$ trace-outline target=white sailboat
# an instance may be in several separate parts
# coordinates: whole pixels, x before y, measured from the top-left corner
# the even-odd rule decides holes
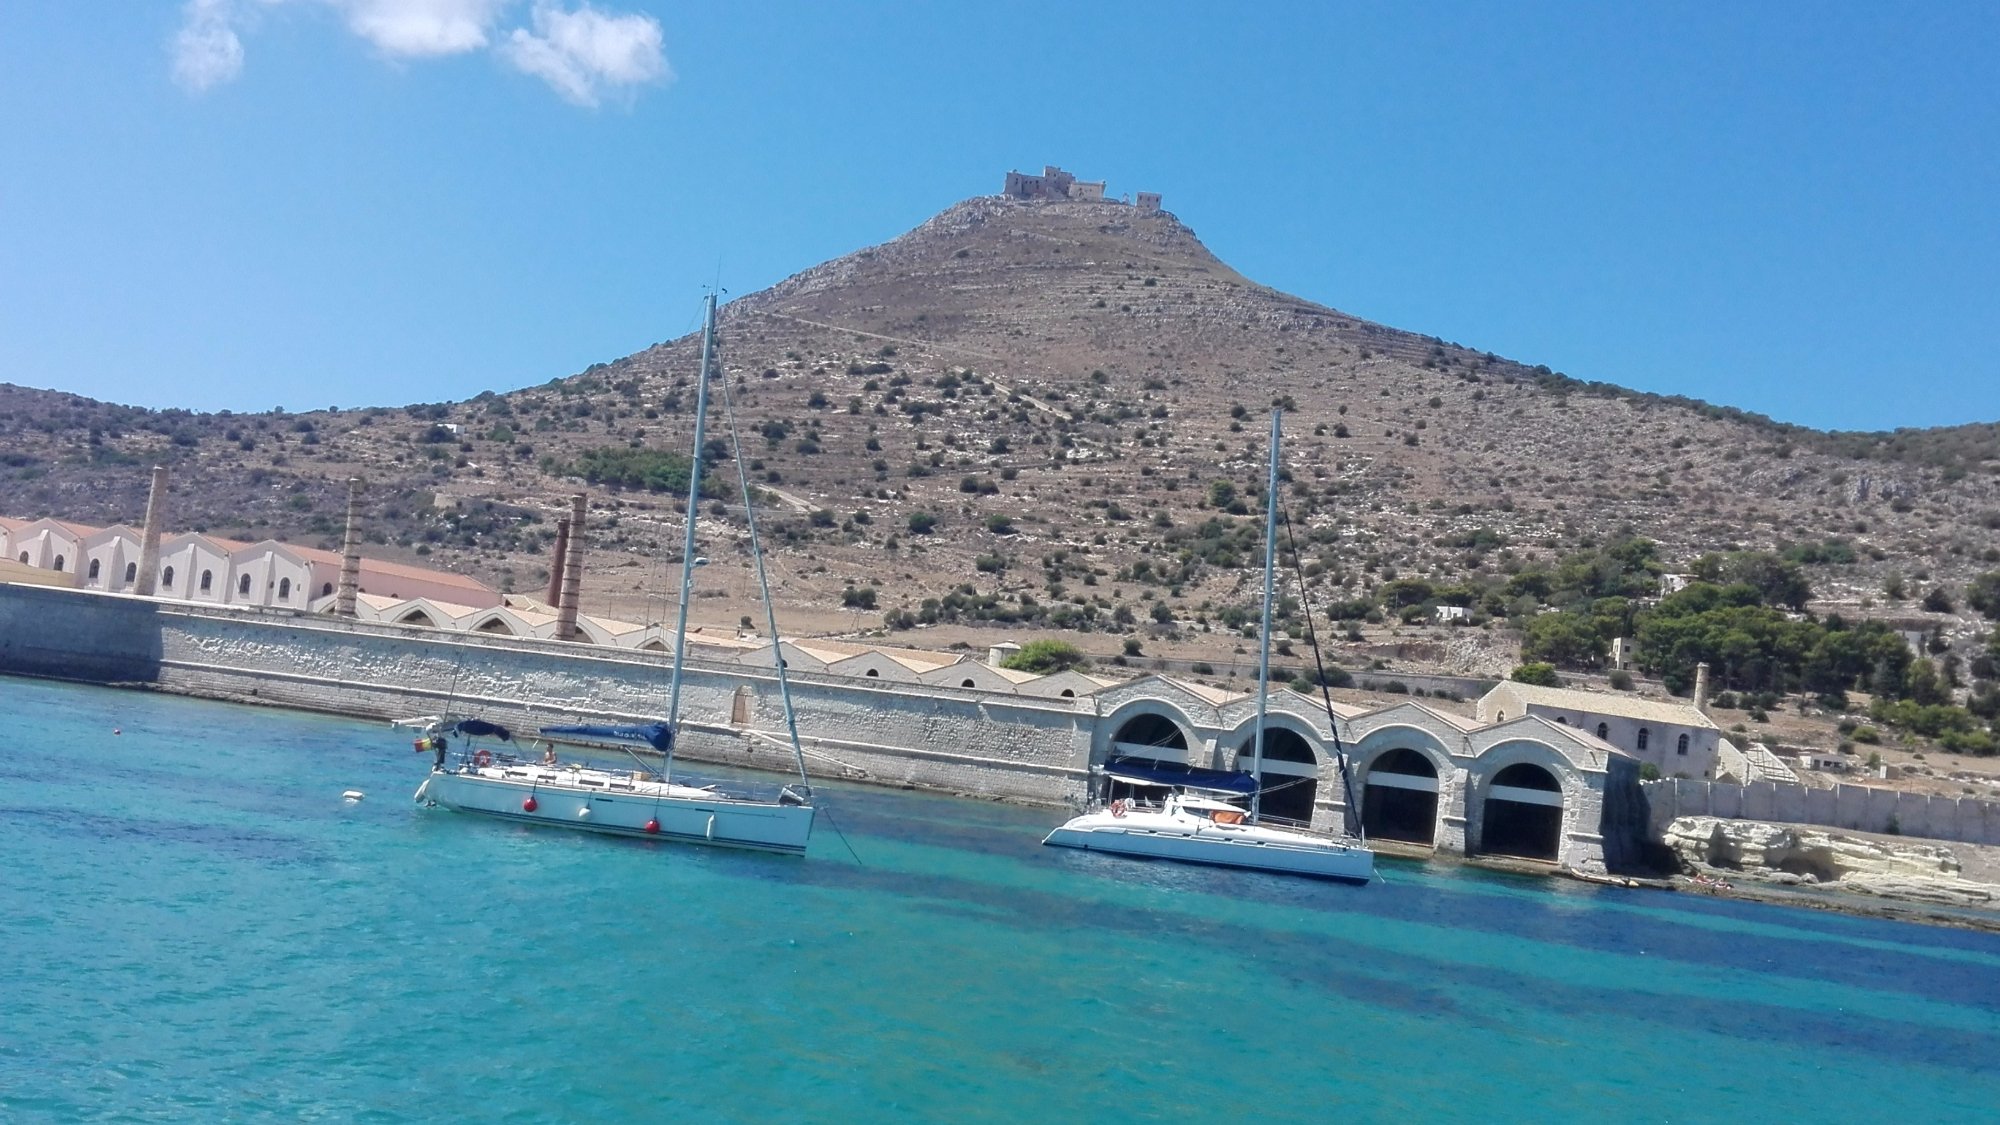
[[[715,342],[715,297],[707,297],[700,373],[698,377],[679,611],[666,721],[638,724],[578,724],[541,727],[543,736],[647,744],[662,755],[657,771],[634,758],[635,770],[558,763],[552,750],[541,759],[511,753],[512,732],[479,720],[439,719],[417,746],[436,752],[432,771],[415,795],[419,803],[537,824],[791,854],[805,853],[815,816],[783,661],[775,669],[800,781],[785,786],[774,799],[735,794],[714,786],[692,786],[672,781],[695,562],[695,525],[699,502],[708,390]],[[777,638],[775,616],[739,447],[736,455],[756,568],[771,636]],[[466,740],[453,753],[453,738]]]
[[[1168,766],[1146,759],[1114,758],[1091,776],[1090,807],[1047,835],[1044,844],[1134,856],[1306,875],[1364,883],[1373,878],[1374,857],[1363,838],[1266,825],[1259,822],[1263,749],[1268,705],[1269,656],[1276,553],[1277,495],[1281,412],[1274,410],[1272,419],[1257,721],[1250,774]],[[1249,813],[1234,801],[1248,797]]]

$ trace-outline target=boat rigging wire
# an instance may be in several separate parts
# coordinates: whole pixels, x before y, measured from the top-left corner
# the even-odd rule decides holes
[[[1292,556],[1293,569],[1301,592],[1301,608],[1308,632],[1308,640],[1313,651],[1318,681],[1340,772],[1347,809],[1352,812],[1356,838],[1366,845],[1365,827],[1356,804],[1352,780],[1339,730],[1338,718],[1333,708],[1323,655],[1317,641],[1312,608],[1303,573],[1298,564],[1299,555],[1288,506],[1282,506],[1288,548]]]
[[[743,496],[746,525],[749,533],[751,550],[772,644],[773,664],[780,690],[781,702],[788,735],[801,781],[810,796],[810,784],[792,703],[787,670],[775,616],[775,609],[757,531],[749,477],[744,463],[729,381],[726,376],[721,380],[726,424]],[[691,503],[689,515],[690,526],[694,517]]]

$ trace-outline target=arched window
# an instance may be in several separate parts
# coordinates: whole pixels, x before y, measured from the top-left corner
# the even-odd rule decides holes
[[[1504,710],[1497,712],[1496,722],[1504,722],[1506,718],[1506,714]]]
[[[53,569],[58,572],[64,571],[65,565],[65,556],[58,554],[54,559]]]
[[[173,585],[174,569],[171,565],[163,568],[161,582],[161,587],[165,589],[171,589]]]
[[[125,569],[123,581],[128,584],[132,583],[136,581],[136,563],[128,563]]]
[[[1600,722],[1596,729],[1596,737],[1601,740],[1608,740],[1608,723]]]
[[[1059,693],[1061,698],[1074,698],[1075,692],[1071,689],[1065,689]]]
[[[970,678],[963,680],[960,686],[964,688],[972,688],[976,686],[975,681]]]
[[[87,579],[94,582],[100,577],[101,565],[101,560],[93,559],[89,563]]]
[[[1677,754],[1684,756],[1688,754],[1690,743],[1690,736],[1684,733],[1678,737],[1677,744]]]
[[[1649,738],[1649,730],[1646,728],[1640,728],[1637,734],[1636,745],[1636,750],[1643,751],[1647,749]]]
[[[238,591],[239,596],[248,596],[250,592],[251,582],[251,577],[247,574],[239,576]]]
[[[871,668],[866,671],[865,675],[868,677],[878,677],[879,673],[877,669]]]
[[[291,589],[291,582],[288,576],[280,580],[278,588],[278,600],[288,600]]]
[[[1558,725],[1568,725],[1567,718],[1563,716],[1557,716],[1555,720]]]
[[[321,596],[331,595],[334,591],[334,585],[331,582],[323,583]]]
[[[211,570],[204,570],[201,575],[199,583],[199,590],[204,593],[210,592],[212,588],[212,582],[213,574]]]

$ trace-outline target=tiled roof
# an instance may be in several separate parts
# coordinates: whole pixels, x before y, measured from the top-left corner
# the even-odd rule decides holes
[[[1495,691],[1508,689],[1525,704],[1542,707],[1700,728],[1715,728],[1715,724],[1704,714],[1691,705],[1649,699],[1634,696],[1538,686],[1510,681],[1496,687]]]

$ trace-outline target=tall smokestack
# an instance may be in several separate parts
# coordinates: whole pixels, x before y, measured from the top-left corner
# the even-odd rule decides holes
[[[565,516],[558,519],[549,578],[545,601],[551,607],[558,607],[560,603],[566,558],[571,529],[570,518]]]
[[[151,484],[145,519],[140,557],[137,568],[134,592],[142,596],[155,595],[160,564],[160,549],[167,492],[168,472],[164,466],[155,466],[152,470]]]
[[[1697,710],[1705,714],[1708,708],[1710,685],[1710,671],[1708,663],[1702,662],[1697,664],[1694,694],[1694,705]]]
[[[576,640],[581,577],[586,541],[585,532],[586,494],[575,494],[571,500],[570,534],[563,575],[560,606],[558,612],[557,639],[565,641]]]
[[[337,586],[335,609],[336,616],[355,617],[360,563],[360,518],[359,511],[361,480],[357,477],[348,479],[349,484],[345,531],[342,552],[342,562]]]

